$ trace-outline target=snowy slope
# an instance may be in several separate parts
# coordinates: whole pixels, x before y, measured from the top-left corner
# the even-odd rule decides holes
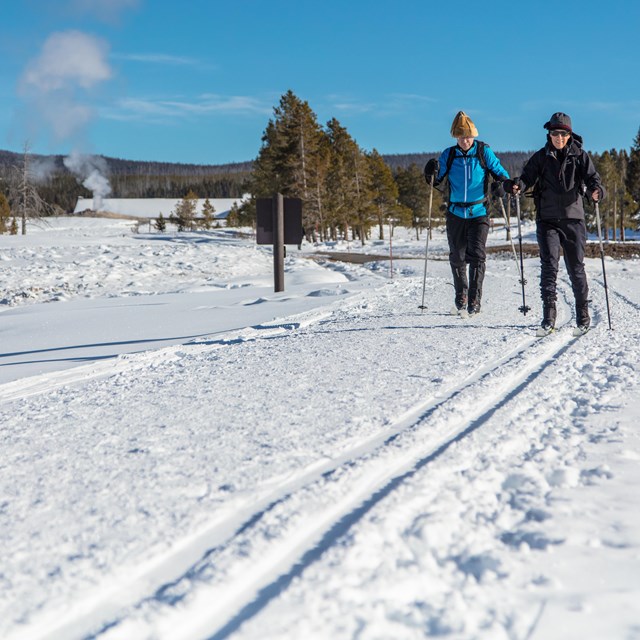
[[[541,309],[536,290],[537,260],[525,260],[530,315],[523,317],[517,271],[513,259],[492,257],[488,264],[483,314],[467,321],[446,314],[453,296],[442,236],[434,238],[426,285],[427,310],[420,312],[423,261],[395,259],[392,280],[386,263],[363,266],[313,262],[294,250],[287,260],[286,293],[273,294],[269,251],[222,233],[174,236],[136,235],[114,223],[88,222],[71,234],[57,226],[23,238],[0,237],[5,305],[0,307],[1,364],[0,405],[0,638],[425,638],[640,638],[640,564],[638,358],[639,263],[606,261],[615,331],[608,331],[600,261],[588,261],[595,328],[583,338],[573,338],[570,288],[563,271],[557,333],[540,341],[533,336]],[[420,256],[423,244],[396,237],[395,249]]]

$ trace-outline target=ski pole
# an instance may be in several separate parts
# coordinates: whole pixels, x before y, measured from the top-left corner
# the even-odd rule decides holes
[[[433,196],[434,175],[432,173],[430,181],[430,191],[428,211],[428,219],[425,252],[425,258],[422,293],[422,303],[419,307],[421,311],[425,309],[425,296],[426,282],[428,258],[429,238],[431,231],[431,219]]]
[[[524,277],[523,261],[522,238],[521,222],[520,203],[519,195],[515,195],[518,234],[520,257],[520,269],[522,288],[522,299],[523,303],[519,310],[525,315],[531,310],[529,306],[526,305],[525,290],[526,281]]]
[[[612,328],[608,290],[605,265],[605,258],[602,237],[601,226],[601,222],[598,202],[595,202],[595,209],[598,235],[602,268],[606,302],[609,330],[612,330]]]
[[[502,198],[497,198],[499,199],[502,212],[505,222],[507,230],[510,243],[515,261],[518,269],[520,281],[522,281],[523,277],[522,273],[518,259],[516,250],[511,233],[510,226],[510,221],[507,215],[505,208],[504,203]]]

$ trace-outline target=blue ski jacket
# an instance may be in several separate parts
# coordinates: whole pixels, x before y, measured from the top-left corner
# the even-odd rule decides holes
[[[450,189],[448,212],[465,219],[476,218],[487,215],[485,204],[488,173],[501,180],[508,179],[509,175],[488,145],[484,145],[484,155],[486,170],[481,164],[477,155],[478,147],[476,140],[466,153],[458,145],[445,149],[440,156],[438,174],[434,182],[435,187],[444,179],[450,150],[455,154],[451,167],[447,175]]]

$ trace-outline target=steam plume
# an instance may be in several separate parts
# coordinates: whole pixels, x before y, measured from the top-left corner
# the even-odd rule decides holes
[[[98,211],[102,206],[102,200],[111,193],[111,187],[108,179],[106,176],[108,170],[106,162],[103,157],[84,155],[73,151],[69,156],[64,159],[64,164],[82,183],[87,188],[93,192],[93,210]]]

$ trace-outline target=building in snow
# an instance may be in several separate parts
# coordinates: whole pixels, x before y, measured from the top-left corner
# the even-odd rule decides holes
[[[104,213],[136,219],[157,219],[161,213],[166,220],[174,212],[178,203],[183,200],[179,198],[102,198],[99,207],[99,213]],[[240,198],[208,198],[214,209],[214,217],[216,221],[225,221],[234,203],[240,206],[250,195],[246,194]],[[74,214],[96,212],[93,199],[79,197],[74,210]],[[206,199],[197,199],[196,217],[201,217],[202,209]]]

